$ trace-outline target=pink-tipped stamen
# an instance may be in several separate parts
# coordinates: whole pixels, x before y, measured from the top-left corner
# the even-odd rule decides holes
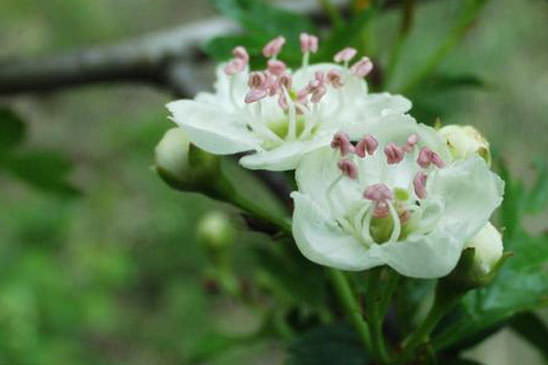
[[[232,60],[227,63],[224,69],[225,74],[229,75],[230,76],[234,75],[244,70],[247,64],[246,62],[239,58],[237,58]]]
[[[268,58],[277,56],[281,51],[286,41],[284,37],[282,36],[278,36],[269,42],[265,45],[262,51],[263,55]]]
[[[244,100],[247,104],[256,102],[266,97],[267,95],[267,90],[265,89],[250,89],[246,95]]]
[[[354,147],[351,143],[349,137],[346,133],[342,132],[337,132],[334,136],[331,142],[331,148],[339,150],[342,156],[345,156],[354,151]]]
[[[348,159],[344,159],[339,161],[338,160],[337,166],[344,176],[346,176],[353,180],[357,179],[358,173],[358,169],[354,162]]]
[[[373,68],[373,64],[371,61],[368,57],[362,57],[359,61],[354,64],[350,69],[351,73],[356,76],[362,78],[360,77],[364,77],[367,75],[371,72]]]
[[[272,59],[268,61],[268,71],[274,75],[276,76],[280,76],[285,73],[286,69],[286,66],[284,62],[277,60]]]
[[[396,164],[402,161],[404,157],[404,153],[403,149],[392,142],[390,142],[385,146],[384,151],[385,154],[387,158],[387,163],[390,164]]]
[[[414,190],[416,195],[419,199],[424,199],[426,196],[426,188],[427,176],[424,172],[420,171],[419,171],[414,178],[413,181]]]
[[[378,146],[378,141],[372,136],[370,135],[365,137],[356,145],[355,150],[356,155],[357,155],[362,158],[366,156],[366,154],[373,155],[375,152]]]
[[[301,33],[300,36],[300,41],[301,51],[304,53],[312,52],[310,53],[316,53],[318,49],[318,39],[316,36],[305,33]]]
[[[253,89],[267,88],[266,87],[267,79],[267,75],[263,72],[257,71],[255,71],[250,74],[248,81],[248,86]]]
[[[342,88],[344,85],[342,73],[339,71],[334,69],[329,71],[328,71],[326,76],[327,80],[328,83],[334,88]]]
[[[334,61],[338,63],[341,62],[348,62],[357,54],[357,50],[353,48],[349,47],[347,47],[336,53],[334,57]]]
[[[246,49],[242,46],[238,46],[234,48],[232,52],[234,56],[236,59],[240,59],[246,63],[246,65],[249,61],[249,55]]]
[[[373,202],[374,202],[374,211],[373,216],[376,218],[383,218],[388,216],[390,212],[390,207],[388,202],[393,199],[393,193],[387,185],[380,183],[368,186],[365,190],[363,194],[364,198]]]
[[[406,143],[402,148],[405,153],[407,153],[411,152],[420,140],[420,137],[416,134],[412,133],[414,134],[409,135],[409,136]]]
[[[438,154],[427,147],[423,147],[420,151],[417,160],[418,165],[423,168],[427,168],[431,165],[429,164],[434,164],[436,167],[441,168],[445,166],[444,162]]]

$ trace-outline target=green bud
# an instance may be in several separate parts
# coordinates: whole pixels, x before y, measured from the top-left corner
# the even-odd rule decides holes
[[[204,151],[191,144],[189,138],[181,128],[175,127],[166,132],[156,147],[155,152],[155,160],[156,170],[165,182],[174,188],[179,190],[204,192],[212,195],[215,190],[213,184],[216,182],[219,169],[219,158]]]
[[[197,235],[198,241],[210,249],[214,250],[223,249],[232,246],[235,241],[237,232],[231,221],[230,217],[226,214],[221,212],[213,211],[206,214],[199,222],[197,228]]]

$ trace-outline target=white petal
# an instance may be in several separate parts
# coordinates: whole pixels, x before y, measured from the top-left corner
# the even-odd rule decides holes
[[[375,246],[368,250],[351,236],[345,233],[336,226],[334,222],[329,222],[328,219],[311,199],[306,195],[296,192],[291,195],[294,200],[295,206],[293,218],[293,235],[298,247],[304,256],[316,263],[344,270],[362,270],[383,264],[377,255],[377,250]]]
[[[227,63],[220,63],[216,70],[217,79],[214,86],[216,91],[215,95],[217,96],[218,103],[222,103],[227,109],[234,110],[236,107],[241,108],[245,105],[244,101],[248,88],[247,84],[249,76],[248,68],[234,75],[226,75],[224,69]],[[234,104],[236,102],[236,106]]]
[[[251,150],[257,148],[260,142],[253,134],[249,132],[244,124],[240,123],[236,115],[225,110],[219,105],[189,100],[179,100],[167,104],[167,107],[172,114],[172,119],[187,132],[193,144],[211,153],[218,154],[229,154]]]
[[[278,147],[267,151],[259,151],[240,158],[240,164],[249,169],[264,169],[274,171],[282,171],[295,169],[304,155],[312,151],[327,145],[330,143],[332,136],[327,134],[308,141],[301,141],[285,142]]]

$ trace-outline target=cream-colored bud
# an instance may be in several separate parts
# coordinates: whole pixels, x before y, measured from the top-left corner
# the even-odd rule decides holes
[[[438,132],[447,145],[454,159],[462,159],[470,157],[476,154],[483,158],[489,166],[491,163],[491,156],[488,141],[482,136],[478,130],[471,126],[452,125],[448,125],[441,128]]]
[[[478,267],[482,273],[487,274],[492,270],[494,266],[501,258],[503,254],[503,245],[501,233],[489,222],[485,225],[467,245],[465,248],[472,247],[475,249],[475,254],[474,259]]]
[[[217,180],[219,158],[194,146],[186,134],[181,128],[176,127],[167,131],[156,147],[155,152],[155,159],[156,169],[159,175],[171,186],[177,189],[185,191],[198,191],[207,193],[212,191],[212,186]]]
[[[236,234],[237,232],[228,215],[222,212],[212,211],[205,215],[199,222],[197,228],[197,235],[198,241],[212,249],[221,249],[229,246],[233,244],[236,238]]]
[[[176,127],[168,130],[164,135],[156,147],[155,152],[155,159],[156,167],[167,173],[174,178],[183,179],[190,169],[189,162],[190,141],[183,130],[180,128]]]

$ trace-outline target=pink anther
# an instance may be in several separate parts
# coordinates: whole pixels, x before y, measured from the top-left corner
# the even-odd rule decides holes
[[[284,37],[282,36],[278,36],[266,44],[263,49],[262,52],[264,56],[269,58],[270,57],[277,56],[280,52],[286,41]]]
[[[285,71],[286,70],[286,66],[284,62],[278,60],[274,60],[272,59],[268,61],[268,71],[274,75],[278,76],[282,75]]]
[[[366,156],[366,154],[373,155],[375,152],[378,146],[378,141],[372,136],[370,135],[365,137],[356,145],[355,150],[356,155],[357,155],[362,158]]]
[[[369,58],[367,57],[363,57],[351,67],[350,70],[352,74],[358,77],[364,77],[371,72],[373,68],[373,64]]]
[[[408,153],[412,151],[416,145],[420,140],[420,137],[416,134],[414,133],[410,135],[409,136],[406,143],[402,148],[404,152]]]
[[[424,172],[420,171],[416,174],[416,175],[413,180],[414,189],[416,196],[420,199],[422,199],[426,197],[426,188],[427,176]]]
[[[402,161],[404,157],[404,153],[403,149],[392,142],[390,142],[385,146],[384,150],[385,156],[386,154],[388,164],[396,164]]]
[[[378,203],[383,202],[389,201],[393,199],[393,194],[390,188],[385,184],[381,183],[377,183],[369,186],[366,188],[363,194],[364,198]]]
[[[257,101],[262,99],[267,96],[267,89],[261,88],[257,89],[250,89],[246,95],[244,101],[249,104]]]
[[[445,166],[444,162],[439,155],[427,147],[423,147],[420,151],[417,159],[417,163],[423,168],[425,168],[429,167],[431,163],[432,163],[439,168],[441,168]]]
[[[305,33],[301,33],[300,36],[300,41],[301,51],[304,53],[313,52],[311,53],[316,53],[318,49],[318,39],[316,36]]]
[[[343,159],[343,160],[338,161],[337,166],[345,176],[346,176],[353,180],[357,178],[358,174],[358,169],[356,165],[351,160],[347,159]]]
[[[357,53],[356,49],[349,47],[347,47],[335,54],[334,59],[335,62],[347,62],[351,60]]]
[[[347,134],[343,132],[337,132],[334,136],[331,142],[331,147],[334,149],[338,149],[340,152],[342,156],[346,156],[348,154],[354,151],[354,147],[351,143]]]
[[[251,72],[251,73],[248,80],[248,86],[253,89],[266,88],[267,79],[267,75],[263,72],[257,71],[253,71],[255,72]]]
[[[235,58],[227,63],[224,69],[225,74],[230,75],[235,75],[235,74],[244,70],[247,63],[243,61],[243,60],[239,58]]]
[[[240,59],[246,63],[246,65],[249,61],[249,55],[246,49],[242,46],[238,46],[234,48],[232,52],[234,56],[236,59]]]
[[[327,81],[332,87],[336,88],[340,88],[344,86],[343,78],[342,73],[338,70],[333,69],[327,72]]]

